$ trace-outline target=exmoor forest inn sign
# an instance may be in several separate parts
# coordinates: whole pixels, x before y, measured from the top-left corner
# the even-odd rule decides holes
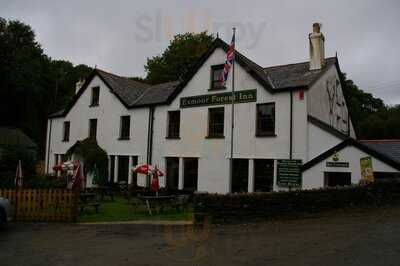
[[[225,93],[210,94],[187,97],[182,97],[180,100],[180,107],[182,108],[202,106],[211,105],[215,105],[230,104],[232,101],[232,92],[227,92]],[[234,103],[256,102],[257,98],[257,90],[242,90],[234,92]]]

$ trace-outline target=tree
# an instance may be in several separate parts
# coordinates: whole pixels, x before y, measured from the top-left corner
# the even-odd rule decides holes
[[[184,79],[188,76],[190,69],[192,69],[199,59],[207,49],[209,49],[212,44],[214,37],[205,31],[200,33],[188,33],[176,35],[167,48],[162,54],[152,58],[148,58],[145,67],[147,74],[146,80],[150,83],[153,84]]]
[[[12,126],[20,128],[38,144],[42,157],[44,154],[45,146],[47,118],[49,113],[63,108],[75,93],[75,83],[81,78],[86,76],[91,69],[83,64],[75,67],[70,62],[61,60],[55,61],[45,55],[40,45],[35,39],[35,34],[31,27],[19,21],[10,21],[0,18],[0,114],[0,126]]]
[[[347,78],[345,73],[344,76],[345,82],[344,93],[351,116],[352,121],[359,139],[372,139],[395,138],[400,138],[400,106],[387,106],[381,99],[373,97],[373,95],[362,90],[351,80]]]

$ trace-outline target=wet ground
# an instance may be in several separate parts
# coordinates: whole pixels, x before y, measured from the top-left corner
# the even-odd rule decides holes
[[[83,265],[208,265],[327,265],[400,265],[400,208],[389,207],[380,209],[342,211],[294,220],[276,220],[250,225],[233,225],[197,227],[185,226],[143,225],[80,225],[46,224],[9,224],[7,228],[0,231],[0,265],[35,265],[39,266],[68,265],[78,266]]]

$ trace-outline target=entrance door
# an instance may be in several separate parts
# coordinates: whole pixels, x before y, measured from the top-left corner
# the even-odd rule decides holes
[[[129,156],[119,156],[118,159],[118,182],[128,182],[129,166]]]
[[[198,178],[198,158],[185,158],[183,159],[184,165],[184,189],[195,191],[197,190]]]
[[[330,187],[343,186],[347,186],[351,185],[351,173],[349,172],[325,172],[324,175],[324,187]]]
[[[232,184],[232,193],[238,192],[248,192],[248,174],[249,164],[248,159],[233,159],[233,163]]]
[[[255,159],[254,162],[254,192],[268,192],[273,190],[274,170],[274,160],[268,159]]]
[[[167,157],[166,160],[166,187],[169,189],[178,189],[179,179],[179,158],[177,157]]]

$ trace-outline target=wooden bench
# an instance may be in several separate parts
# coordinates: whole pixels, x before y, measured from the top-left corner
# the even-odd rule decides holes
[[[79,205],[80,212],[83,212],[86,207],[91,207],[95,208],[97,214],[98,212],[98,210],[100,206],[100,203],[96,202],[92,202],[88,203],[84,203],[80,204]]]

